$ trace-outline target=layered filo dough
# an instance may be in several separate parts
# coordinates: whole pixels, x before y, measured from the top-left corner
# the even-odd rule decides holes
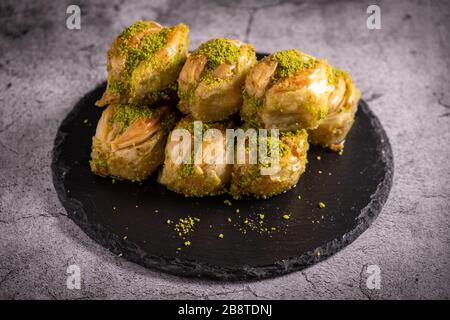
[[[327,65],[325,61],[320,60],[296,50],[288,50],[275,53],[262,59],[251,71],[246,79],[244,93],[244,101],[241,112],[242,119],[256,126],[269,129],[274,128],[285,131],[291,130],[316,128],[328,112],[328,98],[329,94],[327,82]]]
[[[218,121],[226,119],[231,115],[239,112],[243,100],[242,93],[242,89],[247,73],[256,62],[256,56],[253,46],[236,40],[218,38],[207,41],[198,47],[188,58],[181,71],[178,81],[178,93],[180,100],[178,107],[184,114],[189,114],[195,119],[206,121]]]
[[[266,148],[268,156],[266,161],[260,159],[256,164],[251,164],[248,147],[246,153],[245,163],[240,164],[236,161],[233,166],[230,193],[237,199],[246,196],[252,196],[256,198],[268,198],[288,190],[297,184],[301,175],[304,173],[307,162],[307,152],[309,148],[307,131],[302,129],[281,133],[277,145],[273,145],[275,140],[270,136],[262,137],[258,136],[258,144],[264,143],[268,146]],[[272,150],[278,150],[278,163],[271,162]],[[265,175],[264,169],[268,170]]]
[[[144,106],[137,106],[117,104],[108,106],[103,112],[97,126],[95,135],[92,140],[92,148],[90,165],[92,172],[102,176],[108,176],[119,179],[125,179],[133,181],[142,181],[152,174],[164,161],[164,149],[167,137],[176,121],[174,113],[169,107],[151,108]]]
[[[329,109],[326,117],[321,122],[317,128],[309,131],[310,143],[335,151],[341,151],[344,146],[344,141],[354,122],[358,104],[361,94],[348,73],[340,69],[330,66],[329,85],[330,95],[328,99],[328,103]]]
[[[200,148],[194,150],[195,127],[194,120],[191,116],[187,116],[180,121],[172,132],[167,141],[164,164],[160,175],[157,181],[173,191],[187,196],[200,197],[208,195],[216,195],[226,192],[230,182],[232,165],[226,163],[226,134],[225,130],[230,127],[231,123],[227,122],[219,122],[201,123],[198,131],[203,137],[199,142],[201,145],[201,152],[196,153]],[[180,138],[173,136],[185,129],[186,136],[190,141],[187,154],[181,154],[182,159],[178,157],[183,150],[178,150],[180,147]],[[212,134],[208,135],[207,131]],[[188,160],[184,161],[187,156]]]
[[[108,60],[107,64],[108,78],[107,88],[102,97],[97,103],[98,106],[105,106],[112,103],[151,104],[162,99],[168,99],[176,92],[179,73],[187,57],[189,41],[188,34],[188,27],[183,23],[170,27],[164,27],[153,21],[139,21],[124,30],[113,42],[108,52]]]

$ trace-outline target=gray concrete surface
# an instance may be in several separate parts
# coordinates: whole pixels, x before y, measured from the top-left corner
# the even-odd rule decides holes
[[[382,30],[368,30],[366,8],[372,1],[307,2],[231,1],[178,0],[138,1],[32,1],[2,0],[0,6],[0,299],[78,299],[89,298],[162,299],[189,298],[212,299],[268,298],[281,299],[367,299],[450,298],[450,148],[450,5],[448,1],[373,1],[381,6]],[[296,47],[350,70],[366,99],[383,124],[391,140],[395,158],[395,178],[390,198],[376,222],[352,244],[326,261],[300,272],[269,280],[247,283],[219,283],[184,279],[148,270],[113,255],[87,237],[66,215],[56,196],[51,179],[50,164],[53,141],[59,123],[78,100],[105,79],[105,53],[114,36],[125,26],[140,18],[154,19],[164,24],[184,22],[191,26],[191,48],[208,38],[219,36],[238,38],[252,42],[259,51],[271,52],[277,49]],[[82,10],[81,30],[71,32],[65,25],[67,4],[79,4]],[[66,285],[66,267],[71,264],[80,265],[82,274],[82,290],[67,290]],[[367,290],[365,267],[373,263],[381,267],[381,290]]]

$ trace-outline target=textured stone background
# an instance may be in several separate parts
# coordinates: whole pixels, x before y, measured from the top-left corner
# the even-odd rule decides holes
[[[450,298],[450,148],[450,6],[449,1],[378,1],[382,11],[382,30],[367,30],[366,25],[366,8],[372,1],[307,2],[231,1],[106,1],[34,1],[2,0],[0,6],[0,298],[28,298],[71,299],[94,298],[225,298],[338,298],[342,299],[393,298]],[[232,37],[252,42],[259,51],[268,52],[284,48],[296,47],[350,70],[366,99],[383,124],[391,140],[395,159],[394,185],[386,206],[374,224],[352,244],[331,258],[306,270],[271,280],[247,283],[219,283],[183,279],[147,270],[113,255],[87,237],[66,215],[56,196],[51,179],[50,164],[53,141],[59,124],[78,99],[105,79],[106,50],[116,34],[125,26],[140,18],[154,19],[166,25],[183,21],[191,26],[191,48],[214,36]],[[82,10],[82,30],[70,31],[65,26],[67,4],[79,4]],[[82,290],[66,290],[66,267],[77,263],[82,269]],[[381,290],[367,291],[365,267],[370,264],[378,264],[382,272]]]

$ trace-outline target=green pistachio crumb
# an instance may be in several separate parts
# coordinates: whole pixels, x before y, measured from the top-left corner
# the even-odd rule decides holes
[[[349,77],[348,73],[345,71],[339,68],[335,67],[330,67],[328,68],[327,69],[327,74],[328,84],[331,85],[336,85],[339,78],[345,78]]]
[[[291,75],[300,70],[310,69],[316,67],[318,60],[303,55],[295,49],[288,50],[280,51],[270,56],[270,59],[277,62],[278,64],[276,72],[272,79],[273,83],[274,82]]]
[[[120,35],[120,37],[126,38],[126,39],[130,38],[137,33],[144,31],[147,27],[148,29],[148,24],[141,20],[138,21],[124,29]]]
[[[151,33],[144,36],[141,40],[138,48],[127,48],[127,57],[125,65],[126,70],[130,74],[142,61],[150,59],[155,53],[157,51],[164,46],[167,42],[168,35],[172,29],[169,28],[164,28],[157,32]]]
[[[208,41],[204,43],[197,49],[193,52],[193,56],[198,55],[202,55],[206,57],[208,61],[207,64],[207,69],[212,70],[218,66],[225,62],[232,64],[236,64],[240,51],[239,47],[232,43],[229,39],[217,38]]]
[[[181,164],[177,169],[177,173],[181,178],[185,178],[193,175],[195,171],[195,168],[193,164]]]
[[[96,158],[91,160],[93,165],[97,167],[107,167],[107,161],[104,159],[100,158]]]
[[[193,218],[190,216],[188,216],[184,218],[179,218],[178,222],[175,225],[174,229],[177,233],[179,237],[184,237],[193,232],[196,221],[197,222],[201,220],[197,218]]]
[[[111,120],[111,122],[115,123],[119,125],[122,131],[124,130],[135,121],[142,118],[150,118],[154,116],[158,111],[155,109],[151,109],[147,107],[143,106],[141,107],[135,106],[128,104],[119,104],[114,107],[114,111]]]

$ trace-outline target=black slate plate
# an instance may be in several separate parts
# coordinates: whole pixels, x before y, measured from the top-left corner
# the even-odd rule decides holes
[[[60,200],[70,216],[89,236],[115,253],[144,266],[181,276],[202,277],[224,280],[258,279],[275,276],[302,269],[328,257],[350,243],[366,229],[377,216],[386,200],[392,183],[393,169],[392,151],[387,137],[380,123],[365,102],[361,101],[354,126],[347,138],[345,151],[342,156],[317,148],[310,148],[307,170],[296,187],[286,193],[267,200],[255,200],[251,199],[235,201],[230,196],[222,196],[193,199],[176,194],[156,183],[154,177],[141,184],[98,177],[90,173],[89,166],[91,139],[102,110],[94,106],[94,102],[99,99],[106,86],[103,85],[83,97],[62,123],[58,131],[54,146],[52,167],[54,184]],[[174,225],[165,223],[168,219],[175,221],[188,216],[201,218],[188,238],[192,246],[185,247],[182,240],[174,230]],[[263,225],[259,224],[259,214],[264,214]],[[327,205],[323,210],[317,206],[320,201]],[[231,201],[231,207],[223,202],[227,199]],[[286,214],[290,215],[288,221],[282,217]],[[223,233],[223,240],[217,237]]]

